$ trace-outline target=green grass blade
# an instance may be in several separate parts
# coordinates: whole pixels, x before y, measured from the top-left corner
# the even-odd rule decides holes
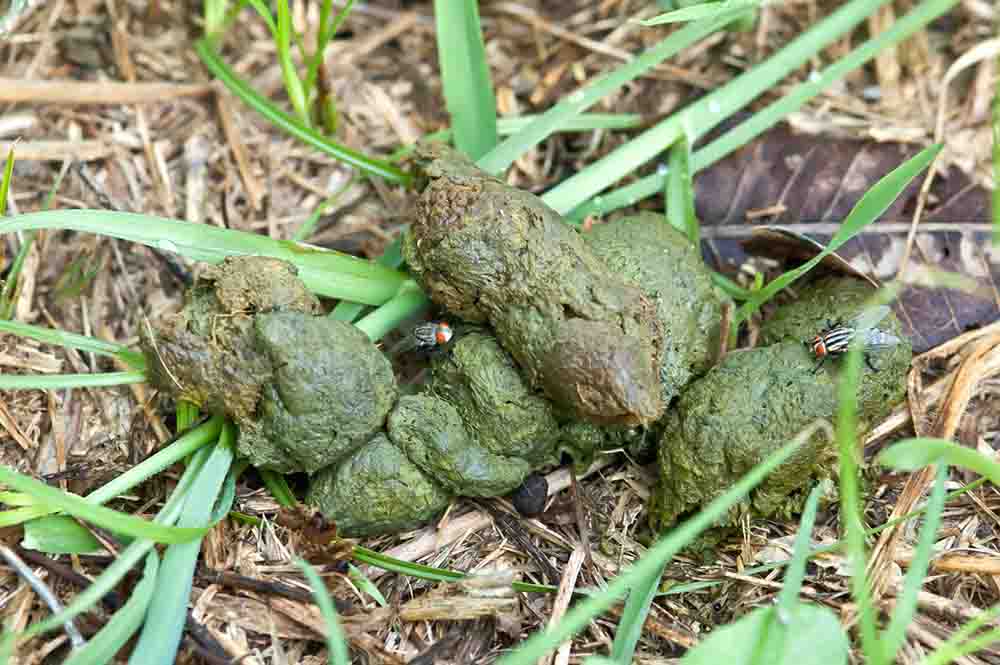
[[[63,515],[50,515],[27,522],[24,526],[24,537],[21,544],[25,548],[51,554],[69,554],[92,553],[100,551],[104,548],[89,531],[73,519]]]
[[[668,222],[691,241],[694,246],[700,248],[700,225],[695,212],[694,190],[690,165],[690,142],[686,136],[682,136],[670,149],[669,166],[666,194],[666,217]]]
[[[761,622],[761,629],[747,652],[750,656],[750,662],[763,665],[773,662],[779,662],[777,655],[787,653],[789,647],[799,637],[792,633],[794,620],[802,621],[799,598],[809,556],[809,547],[821,490],[817,485],[809,494],[796,537],[792,558],[786,570],[782,588],[772,614],[766,615],[768,620]]]
[[[858,608],[862,648],[869,662],[878,662],[881,651],[877,636],[866,572],[866,555],[864,538],[863,507],[859,489],[857,451],[857,390],[863,353],[856,342],[849,349],[839,378],[836,435],[839,450],[840,470],[841,521],[845,525],[847,550],[851,572],[851,591]]]
[[[316,51],[310,59],[307,68],[306,89],[312,91],[316,86],[320,64],[323,62],[326,48],[348,16],[353,7],[354,0],[348,0],[331,24],[328,17],[332,12],[332,0],[323,0],[321,8],[320,26],[317,35],[317,42]]]
[[[437,582],[453,582],[463,579],[466,574],[447,569],[433,567],[397,559],[360,546],[354,546],[352,553],[353,559],[361,563],[406,576]],[[557,590],[553,586],[518,582],[514,582],[511,586],[516,591],[528,593],[553,593]]]
[[[144,625],[130,660],[130,665],[162,664],[167,665],[174,663],[186,620],[195,567],[201,550],[201,539],[170,546],[165,552],[153,599],[149,607]],[[195,528],[202,533],[206,531],[233,461],[233,444],[235,440],[235,427],[226,423],[219,440],[191,488],[178,521],[181,526]]]
[[[1000,484],[1000,463],[974,450],[944,439],[930,438],[913,438],[900,441],[881,452],[877,459],[880,464],[901,471],[914,471],[937,462],[969,469],[986,478],[995,485]]]
[[[352,551],[352,556],[355,561],[384,569],[388,571],[431,581],[444,582],[455,582],[466,577],[463,573],[400,560],[361,546],[355,546]]]
[[[329,206],[336,202],[340,197],[354,185],[361,181],[361,177],[354,177],[349,180],[339,189],[326,199],[320,203],[302,226],[293,234],[292,239],[299,242],[305,241],[314,229],[320,218]]]
[[[209,524],[215,524],[220,522],[227,517],[231,510],[236,497],[236,481],[242,471],[238,462],[231,465],[219,493],[209,520]]]
[[[13,168],[15,160],[15,155],[13,147],[9,150],[3,173],[3,178],[0,182],[0,216],[5,215],[6,211],[10,187],[13,175]]]
[[[92,584],[79,594],[60,612],[39,623],[29,626],[19,637],[26,638],[59,628],[68,620],[88,610],[116,586],[135,564],[155,546],[155,542],[148,540],[137,540],[124,549],[109,567],[104,570]],[[158,514],[155,521],[160,524],[169,525],[176,521],[182,510],[189,491],[198,478],[210,451],[206,448],[199,451],[192,457],[191,463],[185,471],[172,494]]]
[[[386,607],[388,602],[373,581],[368,578],[361,570],[352,564],[348,564],[348,575],[353,584],[361,591],[374,599],[380,607]]]
[[[369,175],[383,178],[390,182],[408,187],[413,176],[384,161],[371,158],[330,141],[314,130],[296,121],[254,90],[237,76],[220,58],[207,40],[202,39],[195,43],[195,49],[202,61],[212,74],[245,103],[277,127],[307,145],[338,160],[355,167]]]
[[[13,318],[17,294],[17,288],[20,281],[20,274],[24,263],[34,243],[36,235],[34,231],[24,234],[21,245],[15,258],[7,272],[6,280],[0,293],[0,319],[6,320]],[[54,202],[56,194],[68,170],[69,162],[64,162],[63,166],[56,177],[43,205],[43,210],[49,210]],[[5,173],[4,186],[9,189],[10,181],[12,174],[13,159],[9,159]],[[2,198],[6,203],[6,192]]]
[[[940,144],[925,149],[878,181],[872,188],[867,191],[850,212],[822,252],[798,268],[788,271],[753,293],[751,298],[736,312],[733,321],[733,331],[749,317],[779,292],[806,274],[828,255],[834,252],[866,226],[876,220],[904,190],[908,183],[930,164],[941,149]]]
[[[292,35],[293,29],[290,9],[288,0],[276,0],[277,16],[275,38],[276,54],[289,100],[303,127],[310,127],[310,120],[305,90],[302,81],[299,77],[292,53]]]
[[[583,132],[597,129],[618,130],[635,128],[642,124],[642,116],[635,114],[608,114],[594,113],[573,115],[551,130],[551,133]],[[497,119],[498,135],[509,136],[521,133],[536,122],[541,116],[533,114],[502,117]],[[420,141],[452,143],[453,130],[446,128],[423,136]],[[391,154],[390,161],[397,162],[413,152],[414,144],[399,147]],[[530,143],[526,141],[523,153],[538,142]],[[488,157],[484,156],[477,164],[483,164]]]
[[[273,39],[277,40],[278,28],[274,18],[267,4],[262,0],[247,0],[248,3],[257,11],[261,18],[265,21]]]
[[[288,484],[284,476],[276,472],[262,469],[259,473],[265,485],[273,497],[281,507],[289,508],[293,507],[298,503],[294,494]]]
[[[497,145],[496,102],[483,42],[477,2],[456,2],[452,0],[435,0],[434,5],[438,53],[443,91],[457,148],[472,159],[477,160]]]
[[[751,289],[746,289],[727,277],[712,271],[711,276],[714,285],[731,298],[738,301],[744,301],[749,299],[753,292]]]
[[[934,553],[933,548],[938,536],[938,531],[945,502],[945,485],[948,469],[946,463],[938,466],[936,478],[928,503],[925,521],[921,529],[919,540],[907,573],[904,579],[902,592],[898,595],[896,606],[892,614],[889,626],[882,634],[880,642],[883,646],[883,662],[894,662],[896,655],[906,638],[906,631],[914,617],[917,607],[917,600],[923,584],[931,558]]]
[[[33,505],[8,510],[0,511],[0,528],[4,528],[23,523],[58,512],[32,499]]]
[[[115,655],[135,633],[143,623],[148,605],[152,599],[156,584],[159,566],[159,558],[155,552],[150,552],[146,557],[145,569],[142,578],[129,594],[126,602],[109,620],[101,630],[89,640],[86,646],[71,654],[63,665],[102,665],[112,662]]]
[[[379,264],[392,269],[399,269],[404,263],[401,251],[401,245],[405,228],[393,240],[376,260]],[[342,321],[353,322],[358,318],[365,309],[365,305],[353,302],[342,301],[333,309],[329,315],[333,319]]]
[[[657,594],[666,562],[654,571],[648,578],[641,580],[629,590],[621,618],[617,628],[611,650],[611,657],[615,662],[624,664],[633,662],[634,653],[639,640],[642,636],[645,623],[653,601]]]
[[[36,624],[30,626],[18,637],[24,639],[60,628],[64,622],[90,609],[117,586],[142,557],[153,550],[155,544],[148,540],[138,540],[126,547],[89,587],[79,594],[60,612]]]
[[[299,559],[295,562],[302,570],[305,577],[310,586],[316,603],[319,608],[326,627],[326,639],[330,665],[351,665],[351,660],[345,634],[341,626],[333,603],[330,598],[328,591],[323,581],[313,567],[303,560]]]
[[[12,375],[0,376],[0,390],[45,390],[104,387],[143,383],[147,381],[147,375],[143,372],[114,372],[89,374],[31,375]]]
[[[406,278],[402,273],[350,255],[290,241],[278,241],[261,235],[141,214],[95,210],[59,210],[25,214],[0,223],[0,234],[32,229],[66,229],[105,235],[176,253],[192,260],[216,263],[231,255],[251,255],[268,256],[294,263],[299,270],[299,276],[310,290],[322,296],[351,300],[377,306],[393,297]]]
[[[86,501],[98,504],[104,503],[126,492],[197,451],[207,444],[218,439],[225,418],[216,414],[194,429],[182,433],[171,443],[103,486],[95,490],[86,497]]]
[[[23,493],[15,492],[0,491],[0,503],[10,506],[28,506],[37,505],[37,501],[32,497]]]
[[[938,657],[934,658],[930,658],[924,661],[924,665],[944,665],[956,662],[965,655],[973,654],[997,642],[1000,638],[1000,628],[995,628],[952,648],[939,650],[935,655],[942,654]]]
[[[228,0],[205,0],[204,5],[203,14],[204,28],[206,36],[211,39],[216,40],[223,27],[227,12],[227,4]]]
[[[321,0],[319,22],[316,28],[316,42],[314,51],[310,56],[302,46],[302,57],[306,64],[306,73],[304,84],[307,95],[313,95],[318,77],[319,68],[322,63],[326,46],[335,33],[337,28],[330,30],[332,11],[332,0]],[[349,0],[338,16],[346,17],[353,5],[353,0]]]
[[[419,314],[430,307],[430,301],[415,283],[406,283],[394,298],[361,319],[354,325],[365,332],[372,341],[376,342],[403,322]]]
[[[21,272],[25,261],[35,239],[35,232],[29,232],[24,235],[21,245],[10,266],[0,294],[0,320],[7,320],[13,317],[16,301]]]
[[[915,9],[895,21],[889,28],[808,80],[795,86],[778,100],[692,155],[692,171],[696,173],[716,162],[770,128],[851,71],[861,66],[881,51],[901,41],[950,9],[958,0],[927,0]],[[571,220],[579,221],[590,215],[604,215],[658,193],[663,190],[665,177],[657,172],[625,187],[597,196],[572,210]],[[754,76],[755,68],[741,77],[746,79],[741,85],[756,86]],[[721,115],[726,115],[724,105],[720,102]],[[773,57],[784,54],[784,49]],[[635,139],[641,141],[645,134]]]
[[[923,661],[921,665],[948,665],[965,655],[995,642],[1000,638],[1000,628],[996,628],[981,635],[974,640],[966,642],[968,638],[982,627],[1000,616],[1000,605],[995,605],[982,612],[952,633],[947,640],[943,643]]]
[[[852,71],[861,67],[882,51],[902,41],[948,11],[956,4],[958,0],[929,0],[894,21],[888,28],[824,69],[795,86],[776,101],[733,129],[698,151],[694,157],[694,168],[696,172],[714,163],[749,142],[820,94]]]
[[[33,242],[34,234],[28,234],[23,240],[20,248],[7,274],[3,284],[0,288],[0,319],[8,319],[12,316],[14,297],[21,269],[28,250]],[[11,148],[8,154],[3,174],[3,178],[0,184],[0,216],[5,216],[10,187],[12,181],[15,158],[14,148]]]
[[[585,132],[595,130],[619,130],[630,129],[640,126],[642,122],[642,116],[638,114],[589,113],[569,116],[554,132]],[[522,133],[534,124],[541,116],[530,114],[519,116],[509,116],[498,118],[498,134],[506,136]],[[446,129],[445,136],[450,138],[450,133]]]
[[[496,147],[477,161],[478,166],[489,173],[497,174],[506,170],[514,161],[555,132],[565,129],[573,120],[598,101],[668,58],[725,26],[728,20],[713,19],[697,22],[678,30],[630,62],[564,98],[555,106],[536,119],[528,126]]]
[[[7,624],[14,619],[5,622],[3,626],[0,630],[0,665],[6,665],[11,661],[14,656],[16,641],[16,635],[8,629]]]
[[[802,441],[797,439],[785,445],[752,470],[732,487],[697,514],[657,542],[645,555],[622,574],[609,583],[607,587],[575,605],[558,624],[532,636],[515,651],[501,658],[496,665],[533,665],[539,659],[564,641],[585,628],[593,618],[605,611],[621,598],[628,589],[651,576],[700,533],[717,522],[730,507],[745,499],[746,495],[800,447]]]
[[[851,30],[887,0],[851,0],[805,32],[764,62],[674,114],[584,170],[563,181],[544,195],[542,200],[561,213],[568,212],[659,154],[685,133],[694,142],[725,119],[771,88],[780,80],[807,62],[829,44]]]
[[[182,400],[176,404],[176,424],[179,435],[185,434],[187,430],[193,427],[198,423],[199,417],[199,408],[190,402]],[[209,420],[216,420],[216,416]]]
[[[29,494],[50,507],[55,508],[113,532],[163,543],[181,543],[190,541],[203,535],[206,529],[169,527],[128,515],[88,502],[81,497],[67,493],[0,465],[0,482],[19,491]]]
[[[864,533],[864,538],[870,538],[877,535],[886,530],[897,526],[922,515],[926,512],[926,506],[914,510],[904,515],[887,521],[879,526],[866,529]],[[711,588],[719,586],[721,582],[702,582],[698,583],[680,584],[658,595],[672,595]],[[949,493],[945,496],[946,504],[985,484],[987,478],[982,478]],[[812,548],[808,554],[809,558],[824,554],[840,551],[846,547],[844,541],[836,541],[829,544]],[[744,575],[760,575],[786,566],[787,562],[777,562],[747,568],[742,571]]]
[[[639,22],[644,26],[649,27],[674,23],[700,20],[708,18],[729,16],[737,18],[760,5],[763,0],[724,0],[719,2],[707,2],[674,10]]]
[[[809,494],[805,508],[802,514],[792,556],[784,576],[782,589],[778,596],[777,606],[779,613],[783,613],[787,616],[792,614],[799,603],[799,595],[805,577],[806,567],[810,552],[810,542],[820,498],[821,490],[817,485]]]

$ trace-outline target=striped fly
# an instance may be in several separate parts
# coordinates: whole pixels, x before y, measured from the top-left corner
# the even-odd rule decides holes
[[[388,351],[389,355],[394,357],[404,353],[415,351],[425,354],[436,352],[447,347],[455,335],[455,329],[448,323],[444,321],[430,321],[417,324],[402,340],[397,343]]]
[[[432,349],[446,345],[452,338],[455,332],[447,322],[441,321],[439,322],[429,322],[421,324],[415,327],[413,331],[413,335],[416,342],[416,348],[425,350]]]
[[[878,369],[870,361],[870,352],[891,348],[901,343],[901,339],[895,335],[877,327],[883,321],[890,311],[889,306],[881,305],[865,310],[849,323],[828,323],[827,328],[819,333],[810,341],[806,342],[813,354],[819,361],[814,371],[818,371],[828,357],[843,355],[847,352],[853,340],[860,335],[866,365],[874,372]]]

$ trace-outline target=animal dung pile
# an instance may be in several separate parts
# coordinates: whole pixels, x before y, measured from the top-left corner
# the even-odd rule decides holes
[[[435,340],[430,379],[416,391],[402,396],[388,358],[357,327],[327,317],[288,263],[264,257],[234,257],[206,269],[187,295],[184,309],[144,333],[142,344],[153,383],[170,395],[231,417],[239,427],[238,450],[255,466],[284,473],[305,472],[312,478],[308,498],[349,537],[396,532],[434,520],[456,496],[495,496],[509,493],[567,452],[582,466],[599,450],[658,442],[659,482],[649,511],[653,527],[665,530],[729,488],[739,477],[815,420],[833,418],[839,361],[829,362],[819,371],[804,341],[829,328],[828,318],[851,321],[872,294],[871,285],[848,275],[812,281],[762,327],[760,348],[730,352],[718,366],[710,367],[720,339],[721,299],[696,247],[658,215],[643,214],[600,225],[581,234],[536,197],[487,174],[445,145],[419,146],[415,160],[424,177],[402,251],[412,276],[460,330]],[[743,514],[771,516],[794,513],[810,483],[829,476],[834,458],[830,439],[818,430],[800,451],[719,524],[732,527]],[[902,398],[910,345],[902,344],[879,354],[879,371],[865,370],[858,400],[864,422],[874,422]],[[879,323],[886,339],[902,333],[892,315]]]

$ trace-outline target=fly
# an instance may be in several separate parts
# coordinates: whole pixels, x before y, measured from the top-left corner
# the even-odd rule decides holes
[[[428,322],[417,325],[413,331],[417,349],[428,350],[445,345],[452,339],[454,332],[450,325],[446,322]]]
[[[448,322],[440,321],[431,321],[418,324],[400,341],[389,350],[389,355],[394,357],[400,354],[415,351],[423,353],[432,352],[445,347],[452,341],[455,335],[455,331]]]
[[[813,354],[819,361],[814,371],[818,371],[828,357],[844,355],[857,335],[861,337],[865,363],[873,371],[879,371],[871,362],[869,353],[893,347],[901,343],[901,339],[892,333],[876,328],[888,314],[890,310],[889,306],[879,305],[864,311],[849,323],[836,323],[828,322],[827,328],[815,336],[810,342],[806,342]]]

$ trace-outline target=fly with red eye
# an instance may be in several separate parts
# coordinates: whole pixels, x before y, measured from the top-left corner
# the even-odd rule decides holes
[[[456,329],[446,321],[425,321],[412,328],[410,332],[388,350],[388,354],[394,358],[402,354],[415,351],[421,354],[433,354],[450,347],[457,334]]]
[[[423,350],[428,350],[443,346],[450,342],[454,335],[454,331],[448,323],[443,321],[439,322],[429,322],[421,324],[415,327],[413,333],[416,343],[417,348]]]
[[[871,362],[870,353],[879,350],[890,348],[897,345],[901,342],[900,338],[889,332],[875,328],[888,314],[891,308],[883,305],[867,309],[849,323],[845,324],[841,322],[836,323],[828,322],[828,326],[811,340],[806,342],[814,356],[819,360],[813,372],[818,371],[829,357],[842,355],[846,353],[855,337],[861,335],[865,364],[873,371],[879,371]]]

